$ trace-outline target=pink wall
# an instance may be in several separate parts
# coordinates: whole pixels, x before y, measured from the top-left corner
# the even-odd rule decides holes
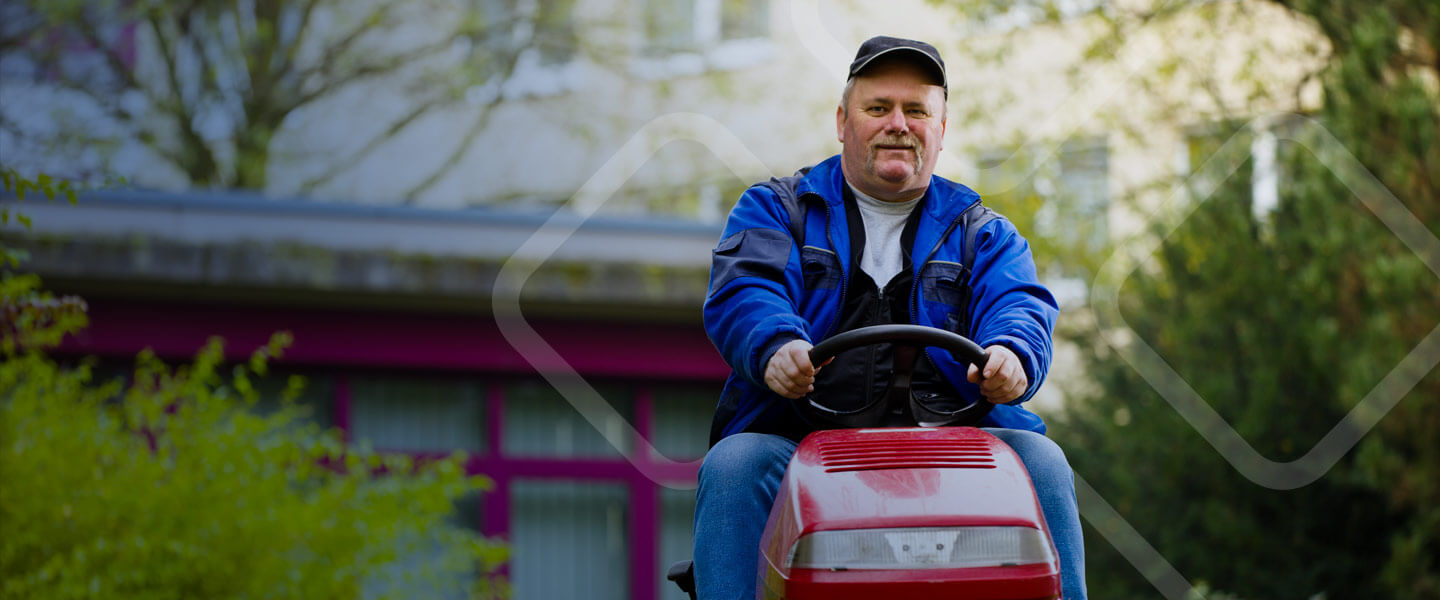
[[[225,338],[228,356],[241,359],[266,342],[274,331],[288,330],[295,338],[280,364],[523,372],[534,371],[529,362],[503,337],[489,314],[460,316],[308,309],[291,309],[105,300],[89,300],[90,327],[62,347],[66,353],[129,357],[147,346],[166,359],[191,357],[211,335]],[[721,380],[730,372],[705,335],[698,320],[694,325],[621,323],[552,319],[531,321],[537,333],[579,373],[623,377]]]

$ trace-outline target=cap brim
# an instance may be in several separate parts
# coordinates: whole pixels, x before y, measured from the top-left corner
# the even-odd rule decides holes
[[[948,83],[944,67],[928,54],[921,50],[910,47],[902,46],[883,50],[871,56],[861,63],[852,67],[849,77],[852,78],[860,74],[873,63],[876,59],[899,52],[912,54],[919,58],[923,59],[925,65],[933,68],[934,73],[938,75],[941,86],[948,89]]]

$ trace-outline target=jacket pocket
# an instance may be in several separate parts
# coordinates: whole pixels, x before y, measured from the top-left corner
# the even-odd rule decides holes
[[[965,335],[969,334],[968,313],[971,290],[968,282],[969,270],[961,264],[947,261],[931,261],[923,266],[920,273],[921,296],[926,302],[943,305],[944,318],[942,322],[944,329]]]
[[[710,288],[713,292],[736,278],[749,276],[773,281],[783,281],[785,269],[793,243],[786,233],[771,229],[758,228],[740,231],[722,240],[713,251]]]
[[[959,263],[944,261],[932,261],[924,265],[920,273],[922,297],[927,301],[939,303],[958,308],[968,307],[970,292],[968,282],[969,269]]]
[[[805,289],[809,290],[820,289],[834,289],[839,283],[841,276],[841,267],[836,253],[829,250],[812,246],[805,246],[801,251],[802,269]]]

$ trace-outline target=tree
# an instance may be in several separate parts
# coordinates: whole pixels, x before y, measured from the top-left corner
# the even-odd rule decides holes
[[[1169,2],[1083,5],[1054,2],[997,3],[983,1],[943,2],[992,19],[1019,14],[1038,28],[1076,22],[1096,33],[1072,69],[1081,80],[1143,47],[1143,35],[1202,35],[1217,50],[1240,48],[1237,71],[1225,73],[1215,53],[1155,56],[1119,110],[1149,110],[1158,121],[1192,127],[1205,119],[1219,125],[1191,138],[1192,186],[1214,192],[1192,195],[1178,227],[1163,219],[1139,239],[1157,241],[1156,250],[1118,287],[1119,319],[1100,318],[1101,329],[1072,327],[1065,336],[1081,350],[1092,386],[1072,399],[1051,433],[1066,448],[1077,471],[1173,566],[1199,588],[1244,598],[1345,597],[1434,598],[1440,591],[1440,458],[1440,376],[1434,332],[1440,321],[1440,256],[1427,240],[1440,232],[1440,6],[1420,0],[1384,0],[1364,4],[1309,1],[1214,3]],[[1212,427],[1186,419],[1138,350],[1143,345],[1265,460],[1296,461],[1332,431],[1346,432],[1373,415],[1346,416],[1375,389],[1398,395],[1398,402],[1358,444],[1315,480],[1288,491],[1258,484],[1221,455],[1228,447]],[[1106,598],[1153,597],[1155,589],[1093,529],[1087,532],[1091,593]],[[1253,196],[1252,136],[1278,134],[1279,201],[1270,209]],[[1298,49],[1268,48],[1247,19],[1259,13],[1282,14],[1314,32],[1313,41]],[[1264,51],[1310,69],[1285,88],[1250,68]],[[1251,118],[1286,106],[1309,116],[1250,123]],[[1136,194],[1150,197],[1184,183],[1162,178]],[[1387,190],[1399,203],[1380,210]],[[1136,203],[1141,214],[1151,214],[1155,204]],[[1373,175],[1379,186],[1355,185]],[[1351,155],[1363,169],[1344,168]],[[1391,372],[1406,385],[1387,384]],[[1318,102],[1300,101],[1313,91]]]
[[[421,462],[344,445],[338,435],[303,423],[301,408],[283,399],[271,414],[255,410],[270,362],[280,357],[289,337],[279,333],[244,364],[227,365],[220,340],[211,340],[191,364],[171,367],[143,352],[129,380],[99,378],[90,359],[61,364],[45,352],[86,325],[85,302],[73,297],[57,298],[42,289],[38,277],[6,268],[0,279],[0,571],[0,598],[357,598],[454,597],[461,589],[474,598],[505,595],[505,585],[493,572],[506,556],[505,547],[449,523],[456,498],[486,488],[487,479],[464,476],[461,456]],[[292,377],[282,397],[292,399],[304,382]]]
[[[1242,172],[1201,204],[1161,245],[1148,268],[1132,276],[1121,290],[1121,313],[1136,340],[1150,346],[1259,456],[1282,463],[1303,458],[1403,354],[1396,348],[1417,338],[1389,330],[1390,308],[1365,292],[1366,263],[1377,255],[1362,242],[1384,239],[1385,229],[1356,204],[1333,192],[1344,187],[1308,174],[1318,189],[1288,194],[1268,227],[1256,221],[1249,199],[1249,183]],[[1386,508],[1385,491],[1363,480],[1352,456],[1317,480],[1292,490],[1276,489],[1250,479],[1214,445],[1224,431],[1182,417],[1182,399],[1157,388],[1131,347],[1087,355],[1087,371],[1099,381],[1098,391],[1071,404],[1068,423],[1054,434],[1071,453],[1076,469],[1183,574],[1195,581],[1243,598],[1352,597],[1373,594],[1387,557],[1388,538],[1408,533],[1404,516]],[[1146,582],[1113,576],[1134,572],[1095,535],[1091,563],[1097,596],[1147,597],[1154,593]],[[1424,405],[1426,390],[1417,388],[1401,405]],[[1095,334],[1075,333],[1071,340],[1095,344]],[[1371,436],[1366,443],[1388,445],[1395,442]],[[1387,260],[1406,263],[1404,255],[1392,252]]]
[[[65,112],[53,128],[36,129],[21,109],[0,113],[0,125],[14,136],[60,144],[73,154],[110,152],[137,142],[152,156],[172,166],[193,185],[265,189],[276,159],[292,160],[276,139],[305,112],[310,120],[333,118],[339,100],[359,94],[396,93],[404,99],[377,127],[347,127],[362,138],[347,137],[342,147],[317,149],[304,157],[320,163],[299,191],[309,191],[332,180],[412,128],[425,117],[449,109],[459,109],[458,135],[447,159],[419,177],[406,195],[413,200],[460,160],[488,120],[490,109],[502,99],[499,90],[526,56],[568,50],[575,45],[568,0],[542,0],[523,10],[517,2],[455,2],[444,0],[409,2],[306,0],[301,2],[160,0],[77,2],[25,1],[5,4],[0,49],[15,86],[24,78],[49,91],[49,109]],[[91,176],[87,173],[55,173],[64,176]]]
[[[1327,102],[1321,118],[1348,150],[1402,202],[1405,210],[1434,235],[1440,235],[1440,85],[1440,6],[1428,2],[1393,0],[1354,7],[1302,0],[1283,4],[1315,22],[1335,49],[1324,79]],[[1433,330],[1440,315],[1440,257],[1433,246],[1413,249],[1387,229],[1344,227],[1344,214],[1316,212],[1300,224],[1340,237],[1345,243],[1334,255],[1318,254],[1337,267],[1341,301],[1329,314],[1342,326],[1335,337],[1352,345],[1361,360],[1345,360],[1339,399],[1358,397],[1365,385],[1413,353],[1435,356],[1435,346],[1416,347],[1417,334]],[[1431,369],[1364,442],[1347,473],[1385,497],[1387,506],[1396,514],[1395,526],[1387,532],[1388,550],[1379,579],[1396,599],[1440,597],[1440,494],[1440,449],[1434,442],[1440,429],[1440,371]],[[1314,161],[1296,160],[1296,169],[1308,184],[1294,195],[1315,202],[1325,198],[1346,198],[1346,188],[1335,179],[1323,176]]]

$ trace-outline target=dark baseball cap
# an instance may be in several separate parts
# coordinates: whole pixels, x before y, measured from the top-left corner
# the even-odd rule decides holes
[[[850,67],[848,78],[853,79],[877,59],[883,56],[905,57],[910,59],[931,71],[941,86],[948,93],[948,86],[944,64],[937,49],[928,43],[913,40],[884,36],[875,36],[864,42],[860,47],[855,58]]]

